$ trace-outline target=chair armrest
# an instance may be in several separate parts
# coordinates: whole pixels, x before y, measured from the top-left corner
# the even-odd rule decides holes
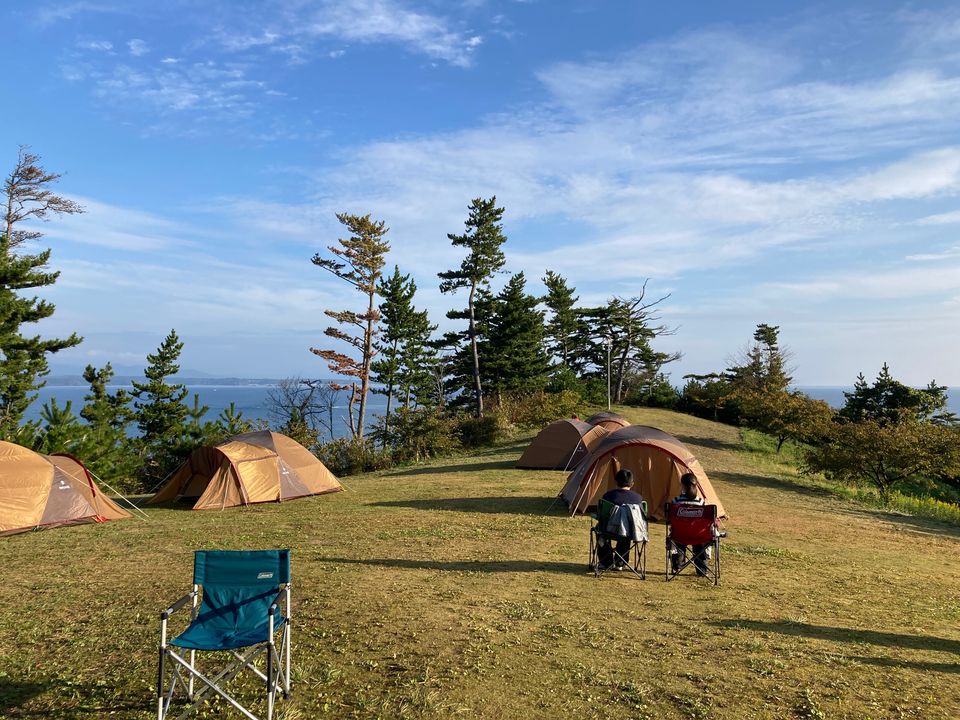
[[[161,620],[166,620],[175,612],[181,608],[197,594],[197,591],[191,591],[179,599],[160,614]]]
[[[281,599],[285,596],[287,591],[287,586],[281,588],[278,592],[274,597],[269,608],[268,612],[272,613],[274,609],[279,607]]]

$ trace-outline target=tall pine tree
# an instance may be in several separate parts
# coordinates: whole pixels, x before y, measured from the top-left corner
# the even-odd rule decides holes
[[[380,313],[375,304],[375,297],[386,255],[390,248],[384,237],[389,230],[383,221],[374,221],[369,214],[362,216],[340,213],[336,217],[351,233],[350,238],[338,240],[340,246],[327,246],[334,258],[324,258],[319,254],[313,255],[312,262],[350,284],[365,297],[366,310],[362,312],[325,310],[325,314],[337,321],[340,327],[327,327],[325,335],[345,343],[359,353],[359,358],[333,349],[310,348],[311,352],[328,361],[328,367],[335,373],[352,378],[350,384],[331,383],[331,387],[338,390],[350,389],[349,418],[352,435],[362,440],[365,432],[365,419],[371,367],[375,351],[374,345]],[[353,407],[359,401],[359,408],[355,420]]]
[[[476,302],[478,289],[504,266],[505,258],[501,247],[506,240],[501,223],[504,209],[496,207],[496,196],[486,200],[477,197],[470,205],[468,218],[465,222],[465,231],[462,235],[448,234],[448,238],[454,246],[467,248],[468,253],[458,269],[439,273],[441,292],[448,293],[464,288],[469,288],[467,315],[471,357],[474,401],[476,417],[483,417],[483,393],[480,370],[480,355],[478,345]]]
[[[575,288],[569,286],[565,278],[548,270],[542,281],[548,290],[544,302],[551,314],[546,326],[549,342],[548,349],[560,366],[570,367],[573,345],[573,339],[578,328],[578,317],[575,306],[579,298],[574,295]]]
[[[32,325],[52,315],[55,309],[54,305],[35,296],[23,296],[21,292],[54,285],[60,273],[46,271],[51,254],[50,248],[34,254],[18,250],[23,246],[42,237],[42,233],[34,229],[23,229],[22,222],[48,219],[50,215],[82,213],[82,208],[73,201],[56,195],[50,188],[62,176],[44,171],[39,165],[40,157],[21,146],[14,170],[4,179],[5,213],[0,242],[0,438],[11,439],[15,437],[25,411],[36,396],[32,393],[44,385],[41,378],[48,373],[47,355],[79,344],[82,338],[75,334],[63,339],[43,339],[35,335],[24,334],[24,325]]]

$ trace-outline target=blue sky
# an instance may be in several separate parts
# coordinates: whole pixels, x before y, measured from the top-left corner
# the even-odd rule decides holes
[[[8,171],[22,142],[43,156],[46,168],[66,172],[59,189],[84,204],[87,214],[44,224],[60,281],[47,294],[59,308],[43,333],[81,332],[86,342],[56,359],[55,368],[79,368],[88,362],[138,366],[172,326],[185,339],[184,366],[213,373],[246,376],[327,375],[308,347],[322,342],[323,309],[347,307],[354,300],[308,259],[340,235],[334,212],[371,213],[390,225],[391,262],[414,274],[436,322],[462,298],[439,295],[435,274],[460,262],[445,233],[460,232],[470,198],[495,194],[505,210],[508,268],[538,280],[548,268],[569,277],[585,304],[636,293],[648,276],[650,295],[671,293],[662,316],[679,331],[660,345],[686,353],[672,375],[721,369],[761,321],[779,325],[801,384],[850,384],[860,370],[872,377],[885,360],[905,382],[960,384],[960,10],[950,3],[675,3],[539,0],[298,0],[155,2],[14,0],[1,9],[5,111],[0,114],[0,170]]]

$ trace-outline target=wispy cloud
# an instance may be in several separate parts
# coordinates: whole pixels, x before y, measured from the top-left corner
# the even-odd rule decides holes
[[[148,44],[143,39],[132,39],[127,42],[128,52],[135,57],[139,57],[147,54],[150,50]]]

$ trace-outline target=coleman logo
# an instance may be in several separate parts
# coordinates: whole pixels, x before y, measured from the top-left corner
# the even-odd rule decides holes
[[[260,572],[257,576],[257,580],[264,579],[270,579],[274,577],[274,573],[272,572]]]
[[[677,509],[676,513],[677,517],[692,518],[699,518],[704,516],[704,507],[682,507],[682,506]]]

